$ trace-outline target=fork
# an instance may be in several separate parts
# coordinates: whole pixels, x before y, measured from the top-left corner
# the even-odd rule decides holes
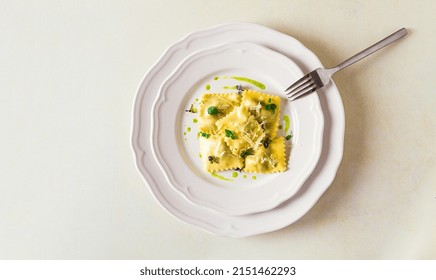
[[[407,28],[402,28],[378,42],[364,50],[351,57],[340,64],[333,68],[326,68],[328,69],[320,68],[316,69],[302,77],[285,90],[286,95],[291,102],[299,98],[315,91],[321,88],[329,83],[333,74],[340,70],[353,64],[369,55],[386,46],[407,35]]]

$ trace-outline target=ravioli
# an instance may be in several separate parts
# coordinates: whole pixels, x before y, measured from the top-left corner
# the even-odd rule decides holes
[[[253,115],[269,137],[272,138],[276,137],[279,123],[280,107],[280,97],[272,95],[262,93],[251,90],[247,90],[243,92],[241,104],[243,107],[247,107],[252,115]]]
[[[250,148],[255,149],[260,145],[263,138],[265,137],[265,133],[260,126],[253,115],[251,115],[246,107],[241,106],[225,117],[219,120],[216,124],[219,134],[224,136],[225,141],[234,155],[240,155],[241,152]]]
[[[234,108],[239,106],[241,101],[241,96],[236,93],[223,93],[215,94],[211,93],[203,94],[200,104],[199,111],[199,130],[206,133],[213,133],[216,131],[216,127],[215,123],[220,119],[224,117],[228,114],[234,110]]]
[[[267,145],[263,145],[256,150],[253,155],[247,155],[245,159],[245,164],[244,171],[248,172],[259,173],[271,173],[282,172],[286,170],[285,151],[285,143],[283,137],[278,137],[273,140]]]
[[[236,93],[228,94],[215,94],[207,93],[202,96],[199,112],[199,118],[200,142],[200,148],[204,169],[209,172],[213,172],[236,169],[254,173],[273,173],[285,171],[287,167],[286,162],[284,138],[277,135],[280,111],[280,97],[245,89],[241,94]]]
[[[206,171],[210,172],[214,172],[227,170],[231,169],[242,168],[244,163],[240,157],[233,155],[223,138],[218,135],[211,135],[207,138],[203,137],[200,138],[200,150],[202,157],[203,161],[203,165]]]

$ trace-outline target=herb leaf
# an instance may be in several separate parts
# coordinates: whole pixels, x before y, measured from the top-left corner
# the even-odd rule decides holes
[[[226,129],[225,130],[225,136],[228,137],[229,137],[234,140],[236,138],[234,132],[230,130]]]
[[[265,109],[273,112],[274,114],[275,112],[276,107],[277,109],[277,105],[273,103],[270,103],[265,105]]]
[[[248,149],[242,152],[240,156],[241,156],[241,158],[245,159],[247,156],[255,154],[254,153],[254,152],[252,148]]]
[[[236,85],[236,89],[238,90],[238,94],[241,94],[243,92],[243,88],[242,85]]]
[[[193,113],[197,113],[197,109],[195,108],[194,108],[193,104],[191,104],[189,109],[185,110],[185,112]]]
[[[267,138],[263,140],[263,145],[265,148],[269,148],[268,147],[271,141],[267,136]]]
[[[293,137],[292,133],[288,135],[284,138],[287,140],[289,140]]]
[[[218,110],[217,107],[213,106],[210,106],[207,111],[209,115],[216,115],[218,114]]]
[[[219,163],[219,159],[217,157],[213,156],[208,156],[208,159],[210,163]]]
[[[205,137],[207,140],[210,136],[210,134],[204,132],[200,132],[200,136],[203,137]]]

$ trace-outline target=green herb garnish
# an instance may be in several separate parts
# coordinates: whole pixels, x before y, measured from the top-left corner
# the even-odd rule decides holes
[[[207,140],[210,136],[210,134],[203,132],[199,132],[201,137],[205,137]]]
[[[274,114],[275,112],[276,107],[277,109],[277,105],[273,103],[270,103],[265,105],[265,109],[273,112]]]
[[[293,137],[292,133],[288,135],[284,138],[287,140],[289,140]]]
[[[230,130],[226,129],[225,130],[225,136],[228,137],[229,137],[234,140],[236,138],[234,132]]]
[[[251,155],[255,154],[254,153],[253,149],[249,148],[251,149],[246,150],[241,153],[241,158],[245,159],[247,156]]]
[[[265,105],[265,109],[273,112],[274,114],[275,112],[276,107],[277,109],[277,105],[273,103],[271,103],[272,99],[270,97],[268,100],[268,104]]]
[[[186,109],[185,112],[193,113],[197,113],[197,109],[195,108],[194,107],[192,103],[190,107],[187,111]]]
[[[263,139],[263,145],[265,148],[269,148],[268,147],[271,141],[267,136],[267,139],[266,137],[264,141]]]
[[[238,90],[238,94],[241,94],[243,92],[243,88],[242,85],[236,85],[236,89]]]
[[[213,106],[210,106],[207,111],[209,115],[216,115],[218,114],[218,110],[217,107]]]
[[[213,156],[208,156],[208,159],[210,163],[219,163],[219,161],[217,157]]]

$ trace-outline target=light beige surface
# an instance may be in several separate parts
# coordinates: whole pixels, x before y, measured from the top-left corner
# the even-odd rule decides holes
[[[88,1],[2,1],[0,12],[0,220],[0,259],[155,259],[159,258],[222,259],[404,259],[436,258],[436,120],[435,65],[436,27],[434,19],[435,1],[226,1]],[[222,23],[237,21],[258,23],[293,36],[315,52],[326,66],[332,66],[403,26],[411,32],[404,40],[337,74],[334,78],[345,104],[346,124],[344,157],[335,181],[311,211],[295,224],[279,231],[250,238],[236,239],[215,237],[175,220],[155,202],[135,168],[130,145],[131,108],[136,89],[142,77],[168,46],[188,33]]]

